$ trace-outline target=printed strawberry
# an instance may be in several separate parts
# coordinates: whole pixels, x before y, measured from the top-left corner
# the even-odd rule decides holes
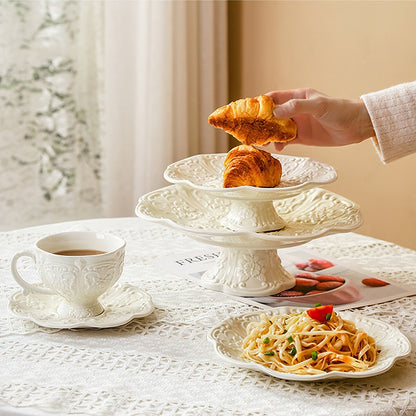
[[[303,296],[303,292],[292,290],[285,290],[287,291],[283,291],[273,296],[284,297],[292,297]]]
[[[334,266],[335,265],[331,262],[327,260],[323,259],[309,259],[309,267],[311,267],[317,269],[324,269],[329,268]]]
[[[299,291],[304,292],[310,290],[316,286],[319,282],[317,280],[306,278],[298,278],[300,277],[296,278],[296,284],[294,288],[295,291]]]
[[[389,283],[384,281],[373,277],[371,278],[366,278],[361,281],[364,285],[371,287],[380,287],[385,286],[391,284]]]
[[[317,267],[308,266],[303,269],[305,271],[312,272],[316,272],[321,270],[321,268]]]
[[[313,277],[320,282],[333,281],[344,283],[345,281],[345,279],[339,276],[331,275],[322,275],[318,276]]]
[[[301,278],[316,279],[317,277],[311,273],[305,272],[299,272],[294,275],[296,279],[297,277]]]
[[[330,290],[337,288],[343,285],[343,283],[342,282],[328,281],[326,282],[321,282],[316,285],[316,289],[319,290],[327,291]]]
[[[325,291],[319,290],[312,290],[308,292],[307,295],[316,295],[320,294],[325,293]]]
[[[307,262],[303,262],[301,263],[295,263],[295,265],[298,269],[303,270],[307,267],[308,267],[309,263]]]

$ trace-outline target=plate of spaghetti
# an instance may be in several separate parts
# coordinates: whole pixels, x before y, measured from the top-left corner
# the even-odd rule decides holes
[[[313,308],[283,307],[228,318],[210,331],[208,337],[214,344],[216,353],[225,360],[237,366],[262,372],[281,379],[303,381],[313,381],[326,379],[361,378],[379,375],[390,369],[397,360],[410,354],[411,347],[408,339],[396,328],[382,321],[352,312],[344,311],[340,313],[334,311],[332,305],[317,305]]]

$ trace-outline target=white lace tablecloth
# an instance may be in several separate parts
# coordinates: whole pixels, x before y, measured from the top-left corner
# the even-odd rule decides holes
[[[200,288],[196,282],[161,269],[159,260],[162,255],[186,252],[201,245],[177,231],[134,218],[91,220],[35,227],[0,234],[0,414],[119,415],[213,415],[217,416],[302,415],[416,415],[416,297],[408,297],[382,304],[361,308],[362,313],[384,320],[398,327],[411,340],[413,351],[408,358],[398,361],[389,372],[373,378],[309,383],[284,381],[259,373],[228,365],[215,355],[212,345],[207,340],[207,332],[213,325],[229,316],[255,311],[256,307],[242,303],[223,294]],[[152,296],[156,309],[151,315],[117,328],[84,330],[53,330],[40,327],[26,320],[14,317],[7,309],[7,296],[19,288],[10,274],[10,259],[15,252],[29,247],[40,237],[48,233],[78,228],[110,232],[127,240],[125,270],[120,281],[137,285]],[[416,283],[416,252],[386,242],[348,233],[318,239],[307,244],[309,248],[329,257],[354,261],[361,267],[381,277],[402,283]]]

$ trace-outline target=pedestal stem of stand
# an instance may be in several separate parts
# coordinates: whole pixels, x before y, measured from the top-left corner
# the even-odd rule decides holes
[[[221,220],[221,224],[235,231],[251,231],[256,232],[275,231],[284,228],[285,223],[276,211],[272,201],[249,201],[231,200],[230,207],[228,214]]]
[[[293,287],[295,284],[295,278],[282,267],[281,262],[276,250],[259,250],[228,248],[223,248],[214,268],[208,271],[202,276],[201,283],[204,287],[230,294],[240,296],[265,296],[275,294]]]

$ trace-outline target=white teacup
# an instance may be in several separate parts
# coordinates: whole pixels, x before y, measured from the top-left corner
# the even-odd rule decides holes
[[[102,233],[74,231],[50,235],[39,240],[35,244],[34,250],[26,250],[18,253],[12,258],[11,269],[15,281],[28,292],[62,296],[65,301],[61,302],[58,311],[59,316],[64,317],[82,318],[100,315],[104,310],[97,298],[108,289],[114,285],[121,275],[124,263],[125,241],[118,237]],[[18,259],[25,256],[32,258],[35,262],[38,275],[46,288],[26,282],[17,270]]]

